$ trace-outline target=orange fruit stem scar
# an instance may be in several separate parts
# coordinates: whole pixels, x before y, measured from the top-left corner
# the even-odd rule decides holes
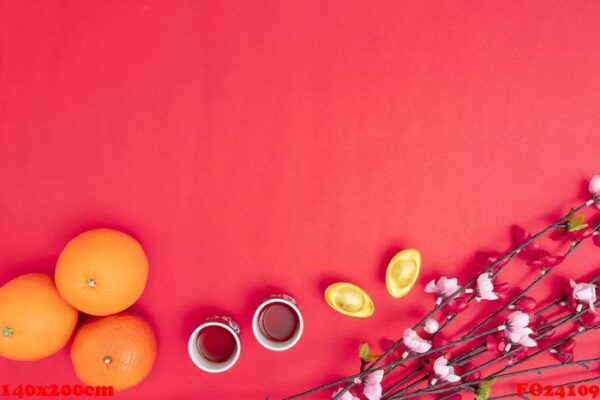
[[[6,283],[0,287],[0,355],[10,360],[29,361],[41,359],[54,354],[66,345],[76,326],[78,319],[78,312],[61,297],[51,277],[41,273],[31,273],[22,275]]]
[[[152,370],[157,356],[157,341],[152,326],[141,317],[131,312],[124,312],[118,314],[102,317],[93,318],[82,325],[76,334],[71,349],[71,358],[76,375],[84,384],[92,386],[112,386],[115,391],[121,391],[132,387],[142,382]]]

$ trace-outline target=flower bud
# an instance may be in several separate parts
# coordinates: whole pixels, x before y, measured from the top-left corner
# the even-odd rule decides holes
[[[514,226],[512,232],[514,244],[519,246],[520,245],[531,238],[531,234],[523,228],[519,226]],[[541,249],[540,245],[534,241],[523,248],[523,253],[530,257],[536,257]]]
[[[506,299],[508,292],[509,287],[508,283],[504,282],[498,282],[496,281],[494,285],[494,291],[499,298],[503,300]]]
[[[510,357],[513,362],[517,362],[522,360],[527,357],[528,353],[528,348],[524,347],[522,348],[513,354]]]
[[[600,175],[594,175],[590,181],[589,188],[590,193],[594,196],[600,196]]]
[[[463,299],[461,298],[457,298],[450,301],[446,304],[447,309],[451,312],[454,313],[459,313],[465,310],[468,306],[467,302]]]
[[[559,346],[559,351],[567,352],[573,350],[576,344],[576,342],[574,339],[570,338],[563,344]]]
[[[479,253],[477,256],[477,262],[485,268],[491,267],[493,264],[497,264],[489,272],[495,272],[500,269],[510,261],[510,257],[505,257],[502,253],[496,252],[491,252],[489,253]]]
[[[527,312],[532,311],[537,305],[537,304],[536,300],[530,297],[525,296],[518,299],[516,303],[515,304],[517,308],[518,309],[522,311]]]
[[[479,370],[472,373],[468,373],[475,368],[475,364],[473,362],[469,361],[460,367],[461,375],[468,374],[464,376],[464,381],[466,382],[470,382],[481,379],[481,371]]]
[[[592,312],[588,311],[581,316],[579,321],[581,325],[587,328],[590,328],[600,322],[600,316]]]
[[[581,230],[577,231],[577,235],[576,239],[586,239],[593,235],[595,231],[590,227],[588,227]]]
[[[553,346],[554,342],[553,340],[547,337],[545,337],[541,339],[536,339],[538,346],[536,346],[540,349],[546,349]]]
[[[556,355],[557,359],[563,363],[566,363],[572,360],[574,356],[572,351],[558,351],[560,352]]]
[[[424,327],[425,332],[432,334],[436,333],[439,329],[439,325],[438,321],[432,318],[428,318],[425,322]]]
[[[442,333],[441,333],[432,338],[432,343],[434,347],[435,348],[440,347],[450,342],[449,341],[444,337]]]

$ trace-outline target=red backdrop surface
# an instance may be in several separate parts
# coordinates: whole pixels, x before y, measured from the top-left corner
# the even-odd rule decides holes
[[[534,230],[581,201],[585,181],[600,170],[600,3],[595,1],[506,2],[330,1],[150,1],[96,2],[0,1],[0,284],[26,271],[52,271],[61,248],[73,235],[92,227],[117,227],[133,234],[143,243],[152,266],[146,292],[135,307],[156,326],[160,348],[156,368],[143,384],[115,397],[122,399],[248,399],[279,398],[356,371],[358,342],[398,337],[434,304],[422,291],[426,279],[442,274],[469,277],[475,272],[469,267],[476,251],[507,248],[511,223],[518,222]],[[189,361],[185,345],[190,331],[214,312],[232,315],[242,326],[243,350],[238,366],[225,374],[211,375],[201,372]],[[306,333],[295,349],[274,354],[260,347],[250,331],[251,314],[263,295],[284,291],[296,296],[305,314]],[[49,358],[31,364],[0,359],[0,383],[77,383],[66,349]],[[394,301],[386,292],[382,273],[390,256],[403,247],[420,248],[424,261],[421,279],[409,297]],[[337,279],[357,283],[372,295],[377,310],[371,319],[355,320],[335,313],[323,303],[323,288]],[[578,277],[598,268],[598,253],[586,245],[537,294],[548,297],[566,276]],[[576,350],[579,357],[597,352],[597,338],[589,337]],[[531,278],[535,273],[515,265],[504,278]],[[469,310],[471,317],[485,310],[481,304]]]

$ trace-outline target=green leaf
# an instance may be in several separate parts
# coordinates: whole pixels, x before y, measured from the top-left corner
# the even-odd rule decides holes
[[[365,362],[366,362],[370,361],[368,359],[370,351],[370,347],[369,347],[368,343],[361,343],[359,347],[359,355],[361,360]]]
[[[573,216],[570,221],[574,224],[577,225],[581,224],[584,220],[584,216],[580,215],[578,216]]]
[[[476,396],[475,400],[486,400],[490,396],[491,392],[492,385],[494,384],[495,380],[495,379],[481,383],[476,390]]]
[[[573,231],[571,232],[582,230],[588,227],[590,225],[586,224],[581,224],[577,226],[571,228],[570,231]]]
[[[578,216],[574,216],[570,218],[567,222],[567,225],[566,230],[569,232],[573,232],[578,231],[584,229],[588,227],[588,224],[584,224],[585,218],[582,214]]]

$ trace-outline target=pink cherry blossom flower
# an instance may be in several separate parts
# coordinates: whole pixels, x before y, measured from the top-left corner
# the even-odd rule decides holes
[[[346,391],[342,396],[337,399],[340,400],[360,400],[359,398],[351,394],[350,391]],[[333,393],[332,398],[333,398],[337,395],[343,390],[343,388],[339,388],[338,390]]]
[[[406,347],[411,351],[417,353],[424,353],[431,349],[431,342],[421,338],[415,330],[408,328],[404,331],[403,338],[403,342]],[[405,358],[409,355],[405,351],[401,358]]]
[[[600,175],[595,175],[590,182],[590,192],[594,198],[595,203],[596,201],[596,207],[597,205],[600,209]]]
[[[380,400],[382,395],[382,389],[381,382],[383,378],[384,374],[384,370],[377,370],[365,376],[364,383],[363,395],[369,400]]]
[[[571,279],[570,282],[571,288],[573,288],[573,298],[581,303],[577,307],[577,312],[581,311],[582,307],[582,303],[587,303],[592,311],[595,313],[595,309],[594,304],[596,301],[596,285],[587,283],[577,283]]]
[[[431,384],[434,385],[438,380],[442,380],[448,382],[456,382],[460,381],[460,377],[454,374],[454,367],[448,365],[448,359],[443,356],[436,358],[433,368],[436,377],[431,380]]]
[[[496,300],[500,298],[494,293],[494,286],[490,277],[488,273],[484,273],[479,275],[477,279],[476,296],[475,298],[478,303],[482,300]]]
[[[530,320],[529,315],[520,311],[514,311],[508,316],[505,324],[498,329],[506,329],[506,336],[510,339],[511,343],[507,344],[504,350],[509,351],[512,343],[516,343],[526,347],[534,347],[538,344],[528,336],[534,332],[528,325]]]
[[[427,333],[432,334],[436,333],[439,329],[440,325],[438,321],[432,318],[428,318],[425,322],[424,325],[424,329]]]
[[[452,296],[454,293],[460,289],[460,287],[456,278],[448,278],[445,276],[443,276],[437,280],[434,279],[429,282],[424,289],[426,293],[436,293],[438,296],[437,304],[440,304],[443,298]],[[464,291],[467,293],[473,291],[468,289]],[[457,295],[452,297],[457,297]]]

